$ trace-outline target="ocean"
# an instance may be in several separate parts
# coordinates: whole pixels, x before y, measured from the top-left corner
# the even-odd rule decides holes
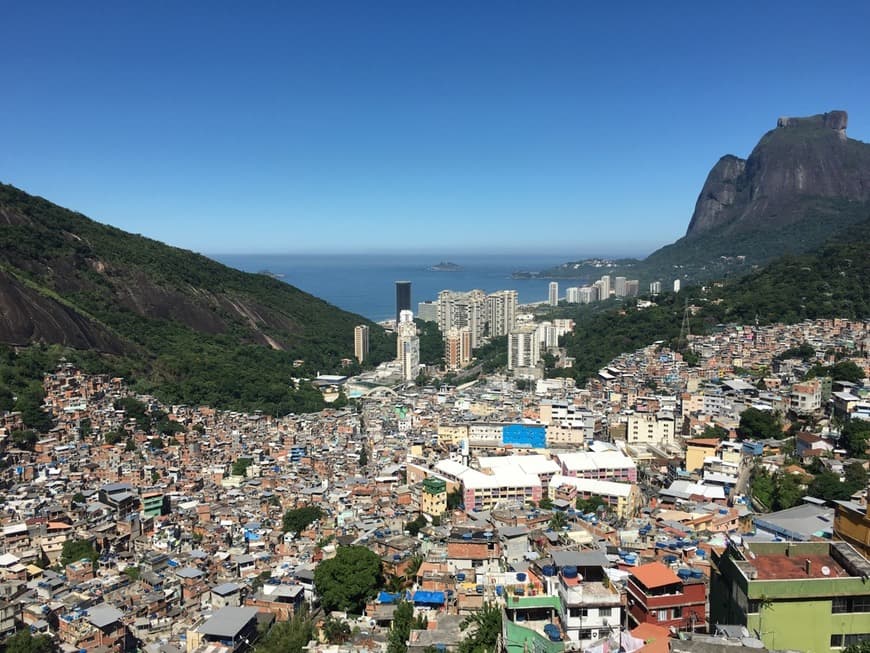
[[[516,271],[538,271],[571,260],[577,256],[459,255],[442,259],[461,265],[458,271],[434,271],[429,268],[443,260],[422,255],[257,255],[225,254],[210,256],[220,262],[246,272],[268,271],[281,276],[282,280],[341,308],[377,321],[395,318],[395,280],[411,281],[411,306],[416,315],[418,301],[436,300],[438,292],[445,289],[465,291],[477,288],[490,292],[507,289],[517,289],[520,303],[547,301],[549,279],[512,279],[511,274]],[[564,295],[565,282],[560,287],[560,296]],[[580,285],[579,280],[571,280],[570,285]]]

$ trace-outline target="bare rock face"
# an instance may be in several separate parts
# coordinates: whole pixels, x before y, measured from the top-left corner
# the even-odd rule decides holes
[[[808,117],[780,117],[777,122],[777,128],[766,133],[745,161],[733,156],[723,157],[710,172],[700,194],[686,234],[687,238],[696,237],[715,229],[724,234],[783,227],[806,218],[800,204],[809,199],[831,199],[864,202],[870,200],[870,145],[847,138],[845,131],[848,123],[848,113],[839,110]]]
[[[689,232],[706,230],[716,225],[734,203],[738,195],[736,183],[745,170],[746,161],[732,155],[726,155],[720,159],[709,173],[698,199],[692,218],[688,228]]]

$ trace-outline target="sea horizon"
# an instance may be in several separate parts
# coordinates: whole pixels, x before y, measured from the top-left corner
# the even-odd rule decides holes
[[[214,260],[246,272],[269,272],[285,282],[343,309],[376,321],[388,320],[395,317],[395,281],[411,281],[411,307],[416,316],[418,302],[435,300],[441,290],[467,291],[478,288],[488,293],[508,289],[517,290],[520,304],[547,301],[549,278],[515,279],[510,276],[515,272],[536,272],[568,261],[589,258],[593,256],[554,254],[537,255],[499,254],[405,254],[397,255],[363,254],[310,254],[210,254]],[[462,267],[455,271],[437,271],[430,268],[442,262],[454,263]],[[581,285],[584,280],[577,279],[566,283],[560,282],[560,296],[564,287]]]

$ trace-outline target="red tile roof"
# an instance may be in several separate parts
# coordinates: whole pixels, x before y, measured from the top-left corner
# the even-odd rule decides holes
[[[650,589],[681,582],[679,578],[671,569],[660,562],[654,562],[636,567],[631,574],[646,587]]]

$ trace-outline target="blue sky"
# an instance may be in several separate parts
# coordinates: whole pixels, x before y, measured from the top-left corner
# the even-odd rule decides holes
[[[397,2],[10,3],[4,8],[3,83],[0,105],[0,179],[118,227],[201,252],[532,251],[585,255],[644,254],[683,235],[706,172],[726,152],[744,156],[781,115],[805,115],[841,108],[850,111],[850,136],[870,142],[870,3],[612,3],[546,2]]]

